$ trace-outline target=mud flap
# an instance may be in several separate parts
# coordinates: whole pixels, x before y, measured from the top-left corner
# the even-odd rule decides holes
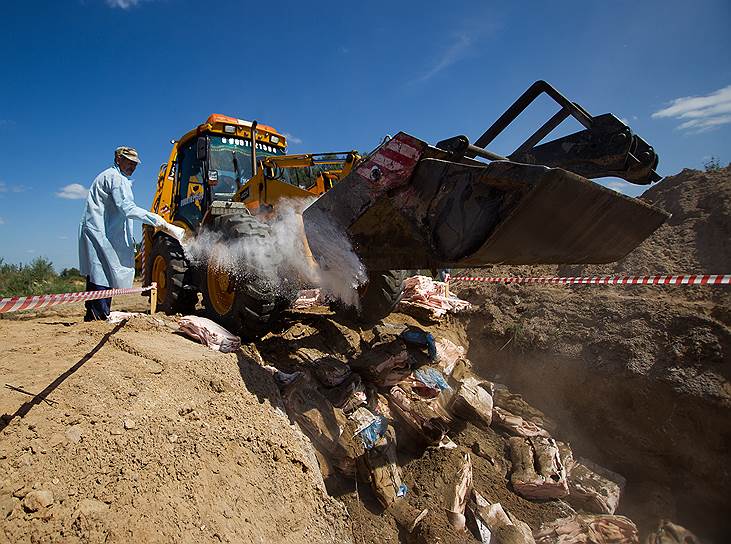
[[[669,217],[666,213],[639,200],[622,195],[565,170],[503,161],[486,164],[466,159],[462,162],[452,162],[446,153],[404,133],[399,133],[344,179],[309,207],[303,215],[307,237],[314,256],[325,253],[329,237],[319,235],[316,225],[329,221],[347,233],[358,255],[369,269],[460,268],[500,263],[511,264],[602,264],[621,259],[657,229]]]

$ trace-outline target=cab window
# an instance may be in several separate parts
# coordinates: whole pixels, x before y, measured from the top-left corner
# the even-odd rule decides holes
[[[204,177],[203,162],[196,157],[196,140],[194,139],[179,150],[179,197],[177,217],[189,224],[193,228],[197,227],[201,220],[203,213],[204,185]]]

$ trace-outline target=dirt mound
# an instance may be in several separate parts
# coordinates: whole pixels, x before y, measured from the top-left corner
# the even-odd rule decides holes
[[[697,273],[722,274],[731,269],[731,166],[715,171],[705,172],[687,169],[674,176],[670,176],[646,191],[640,198],[672,214],[670,218],[649,238],[625,258],[611,265],[595,266],[581,265],[561,268],[561,272],[579,275],[589,275],[615,273],[645,274],[693,274]]]
[[[498,285],[458,283],[451,289],[480,308],[478,319],[473,318],[467,328],[470,347],[468,355],[484,374],[503,381],[563,423],[561,436],[605,466],[626,476],[629,484],[620,509],[645,528],[658,516],[676,519],[699,534],[718,538],[731,532],[725,495],[731,480],[726,467],[731,416],[731,293],[727,287],[645,287]],[[620,262],[607,266],[505,267],[471,271],[476,275],[580,275],[680,273],[728,273],[731,268],[731,167],[708,173],[686,170],[659,183],[641,197],[674,214],[667,224]]]
[[[687,169],[664,180],[644,193],[641,198],[673,215],[652,237],[633,252],[619,265],[625,270],[641,269],[650,273],[727,273],[731,264],[731,166],[718,171],[704,172]]]
[[[236,354],[219,354],[173,333],[169,322],[140,317],[120,325],[79,323],[80,310],[66,310],[66,318],[0,321],[7,355],[2,362],[3,381],[35,393],[44,392],[36,399],[5,388],[2,397],[2,440],[0,444],[0,502],[3,520],[0,541],[21,542],[350,542],[351,534],[346,509],[327,494],[309,441],[289,421],[281,408],[279,392],[271,377],[244,350]]]

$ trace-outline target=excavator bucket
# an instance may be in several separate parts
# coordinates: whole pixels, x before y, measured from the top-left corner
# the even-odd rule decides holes
[[[474,160],[446,145],[447,150],[434,147],[405,133],[399,133],[377,149],[345,178],[304,211],[303,218],[307,239],[314,256],[327,255],[333,229],[346,233],[356,252],[369,270],[479,267],[490,264],[601,264],[621,259],[657,229],[669,217],[666,213],[642,201],[619,194],[565,169],[513,161],[485,152],[491,163]],[[480,148],[466,144],[462,150],[479,154]]]

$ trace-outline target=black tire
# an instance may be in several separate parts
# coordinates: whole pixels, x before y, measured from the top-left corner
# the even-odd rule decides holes
[[[157,281],[158,289],[157,310],[169,314],[180,313],[185,314],[192,313],[197,302],[197,292],[190,282],[190,266],[178,241],[164,234],[160,234],[154,241],[151,253],[151,261],[150,266],[152,281]],[[164,270],[156,271],[155,264],[159,258],[164,262]]]
[[[237,214],[215,217],[211,229],[221,235],[221,245],[248,244],[261,258],[256,262],[237,262],[235,274],[230,274],[224,269],[219,269],[209,261],[205,266],[201,280],[201,289],[207,316],[246,340],[261,336],[270,330],[293,299],[290,293],[285,291],[277,275],[281,259],[273,243],[269,226],[249,215]],[[229,292],[233,294],[232,303],[228,306],[216,301],[216,293],[210,290],[216,288],[213,278],[217,275],[224,274],[227,278]]]
[[[368,281],[358,290],[358,297],[360,308],[348,307],[341,311],[349,318],[363,324],[373,324],[388,316],[397,306],[403,295],[403,283],[408,275],[408,271],[396,270],[374,271],[368,273]]]

